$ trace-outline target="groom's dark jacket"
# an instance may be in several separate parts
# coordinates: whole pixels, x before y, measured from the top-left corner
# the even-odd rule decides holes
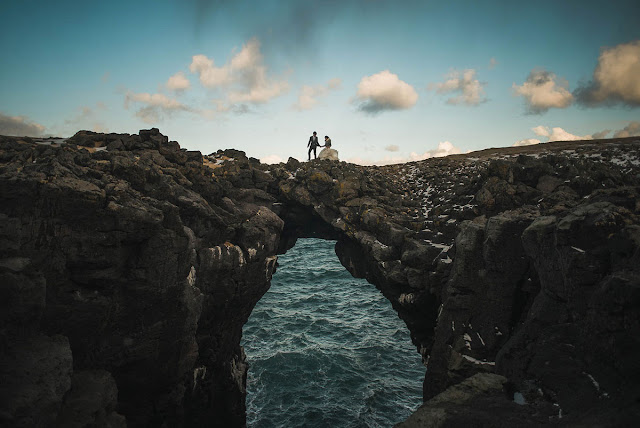
[[[311,149],[316,148],[314,147],[319,147],[320,145],[318,142],[318,137],[312,135],[309,140],[308,145]]]

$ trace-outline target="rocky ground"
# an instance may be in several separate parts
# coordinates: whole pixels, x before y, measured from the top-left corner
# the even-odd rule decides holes
[[[498,149],[385,167],[363,167],[334,160],[265,165],[233,149],[207,155],[187,151],[152,128],[136,135],[81,132],[66,141],[0,137],[0,341],[0,421],[6,426],[244,426],[246,363],[240,344],[242,329],[253,307],[268,288],[280,254],[292,247],[299,236],[337,239],[336,254],[354,276],[365,277],[387,297],[406,324],[427,368],[424,386],[425,404],[403,426],[624,426],[640,418],[640,365],[640,249],[640,138],[557,143]]]

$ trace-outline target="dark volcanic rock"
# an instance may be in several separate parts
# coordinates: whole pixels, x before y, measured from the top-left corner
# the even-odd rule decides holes
[[[65,395],[71,387],[72,365],[72,355],[68,339],[59,335],[51,336],[35,335],[3,346],[3,350],[0,356],[0,401],[2,405],[0,420],[5,426],[26,427],[53,426],[56,420]]]
[[[504,393],[504,386],[508,380],[504,377],[494,374],[482,374],[478,373],[447,389],[428,401],[404,422],[396,425],[395,428],[495,427],[537,427],[558,419],[550,405],[543,408],[517,404]]]
[[[63,144],[0,136],[0,341],[0,420],[6,426],[245,426],[246,360],[240,344],[242,328],[256,302],[267,291],[280,254],[293,246],[298,237],[337,239],[336,254],[352,274],[370,280],[390,301],[411,332],[412,340],[428,368],[424,385],[426,404],[404,426],[531,426],[563,424],[574,426],[627,425],[640,416],[638,383],[640,280],[640,164],[638,139],[544,144],[533,147],[499,149],[386,167],[362,167],[342,162],[300,162],[291,158],[286,164],[264,165],[232,148],[207,155],[183,149],[154,128],[135,135],[80,132]]]

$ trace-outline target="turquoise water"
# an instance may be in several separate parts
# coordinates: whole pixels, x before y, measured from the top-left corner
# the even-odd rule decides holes
[[[361,279],[353,278],[340,263],[334,251],[335,242],[316,239],[300,239],[295,247],[279,258],[279,265],[270,289],[258,303],[244,329],[243,345],[250,365],[247,384],[247,418],[249,427],[388,427],[407,418],[421,403],[424,369],[415,348],[411,343],[408,331],[389,303],[374,286]]]

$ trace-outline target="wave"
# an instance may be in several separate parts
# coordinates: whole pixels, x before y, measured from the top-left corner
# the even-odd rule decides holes
[[[249,427],[303,426],[308,427],[388,427],[404,419],[421,404],[422,382],[425,371],[419,356],[411,342],[406,327],[379,291],[365,281],[353,278],[340,264],[333,250],[334,242],[315,239],[300,239],[294,248],[279,258],[280,266],[273,278],[271,288],[258,303],[243,331],[243,344],[250,366],[247,383],[247,417]]]

